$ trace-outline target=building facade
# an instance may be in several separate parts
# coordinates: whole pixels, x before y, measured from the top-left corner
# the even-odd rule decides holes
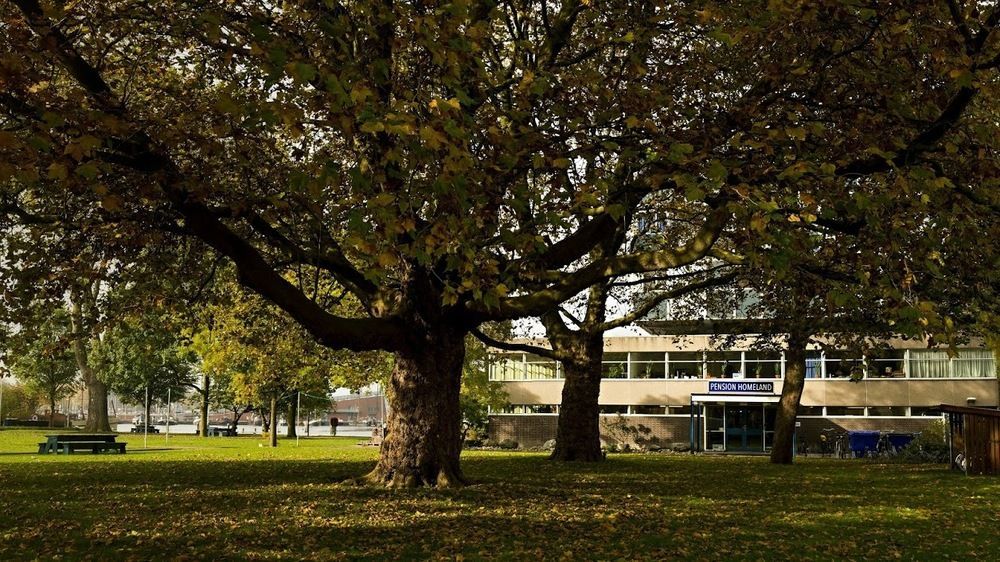
[[[783,353],[754,350],[750,338],[721,349],[712,336],[637,336],[606,338],[599,404],[602,417],[621,417],[661,444],[685,443],[697,449],[721,452],[766,452],[770,449],[776,411],[786,367]],[[924,341],[890,340],[885,350],[864,357],[847,351],[809,350],[806,379],[799,415],[797,439],[808,447],[816,447],[823,429],[853,430],[858,429],[916,432],[942,417],[938,406],[948,404],[997,407],[999,382],[994,352],[979,345],[970,345],[951,354],[941,349],[928,349]],[[502,412],[491,412],[490,433],[493,440],[511,439],[526,447],[537,446],[554,437],[563,382],[559,363],[527,353],[505,353],[490,366],[490,379],[503,383],[511,405]]]

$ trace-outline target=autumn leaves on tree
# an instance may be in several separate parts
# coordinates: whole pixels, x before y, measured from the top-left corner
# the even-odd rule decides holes
[[[467,335],[486,322],[547,315],[558,339],[561,303],[617,279],[686,267],[706,267],[701,283],[728,272],[719,263],[789,268],[801,260],[819,273],[838,265],[794,240],[801,236],[865,241],[869,250],[851,262],[858,283],[888,291],[915,269],[916,247],[894,247],[899,231],[917,230],[934,240],[930,218],[944,212],[942,226],[964,213],[995,212],[996,199],[981,180],[995,171],[991,125],[973,125],[963,118],[971,111],[995,117],[998,12],[914,2],[868,9],[842,2],[739,2],[722,9],[710,3],[610,2],[283,2],[49,2],[10,0],[0,3],[0,215],[4,234],[56,247],[61,232],[84,232],[90,243],[121,262],[140,259],[162,264],[181,259],[178,240],[195,240],[232,263],[240,283],[272,302],[325,347],[357,351],[380,350],[394,353],[389,436],[370,480],[395,485],[461,485],[459,391]],[[643,211],[659,217],[664,232],[656,246],[607,245],[609,238],[631,232]],[[900,267],[867,277],[863,274],[885,246]],[[41,276],[38,268],[17,274],[17,254],[0,262],[5,274]],[[31,256],[40,263],[72,261],[70,253]],[[995,222],[962,230],[962,237],[996,227]],[[358,306],[337,308],[347,294]]]

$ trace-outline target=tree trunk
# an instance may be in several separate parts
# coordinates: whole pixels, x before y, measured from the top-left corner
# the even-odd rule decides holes
[[[390,411],[387,435],[381,446],[380,458],[375,468],[364,480],[393,487],[435,486],[439,488],[461,486],[466,482],[460,470],[461,434],[461,416],[459,404],[459,395],[465,350],[464,332],[442,322],[440,326],[434,326],[419,339],[396,353],[390,384]]]
[[[82,309],[75,298],[70,306],[71,329],[73,334],[72,345],[75,361],[87,388],[88,400],[88,406],[85,432],[111,432],[108,411],[108,391],[107,386],[97,375],[89,363],[85,342],[87,338],[83,332],[83,318]]]
[[[603,356],[603,335],[599,334],[596,338],[583,336],[584,341],[580,347],[571,353],[572,360],[562,362],[564,373],[564,382],[558,420],[556,444],[550,458],[553,460],[594,462],[603,460],[600,439],[600,421],[598,401],[601,381],[601,363]]]
[[[794,334],[789,336],[788,347],[785,353],[786,365],[785,377],[775,423],[774,441],[771,452],[770,461],[774,464],[792,464],[794,455],[794,436],[797,413],[803,391],[806,366],[806,344],[809,336]]]
[[[298,391],[295,391],[290,398],[287,415],[288,415],[287,422],[287,438],[293,438],[297,437],[297,430],[296,426],[298,411],[297,412],[298,402]]]
[[[97,377],[95,373],[91,370],[89,375],[84,370],[84,381],[87,387],[88,399],[88,403],[87,418],[85,427],[85,431],[90,432],[111,432],[108,410],[108,394],[107,385]]]
[[[152,403],[147,391],[147,399],[144,405],[144,422],[147,428],[145,431],[152,427],[151,418],[150,416]]]
[[[49,398],[50,411],[49,416],[49,427],[51,428],[55,426],[54,420],[55,408],[55,399],[52,395]]]
[[[210,389],[211,381],[208,373],[203,373],[202,382],[200,417],[200,430],[199,432],[202,437],[207,437],[208,435],[210,394]]]
[[[273,394],[270,401],[269,422],[270,431],[269,434],[269,447],[277,447],[277,430],[278,432],[277,423],[277,394]]]

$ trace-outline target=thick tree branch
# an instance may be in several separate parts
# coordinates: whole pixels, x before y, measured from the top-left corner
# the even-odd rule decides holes
[[[477,328],[470,331],[475,337],[485,344],[490,347],[507,351],[513,351],[530,353],[545,357],[554,360],[561,360],[559,354],[553,350],[533,345],[506,342],[492,338]]]
[[[230,258],[236,266],[240,282],[270,300],[284,310],[326,347],[351,349],[357,351],[374,349],[395,350],[406,335],[395,320],[386,318],[345,318],[334,315],[321,308],[269,266],[258,250],[223,224],[211,210],[188,193],[182,172],[166,154],[157,150],[149,137],[141,130],[127,142],[130,153],[123,155],[134,162],[136,167],[158,175],[158,183],[173,208],[184,218],[186,229],[218,252]],[[35,34],[39,36],[42,47],[53,54],[87,93],[100,110],[125,118],[124,109],[98,71],[82,58],[67,37],[52,26],[36,0],[13,0],[22,11]]]
[[[706,289],[720,286],[730,283],[738,278],[737,273],[732,272],[725,275],[711,278],[688,284],[658,293],[656,296],[648,299],[629,314],[600,324],[597,329],[601,331],[607,331],[612,329],[629,325],[644,317],[662,302]]]
[[[375,285],[367,279],[349,262],[336,245],[329,251],[322,254],[307,251],[283,234],[257,213],[250,213],[248,219],[251,227],[294,258],[308,264],[324,269],[330,273],[346,288],[357,295],[364,302],[368,302],[378,289]]]
[[[484,319],[505,319],[541,315],[588,287],[603,280],[627,274],[667,270],[691,264],[709,254],[712,248],[728,222],[730,215],[725,202],[719,202],[699,232],[684,245],[675,249],[647,252],[600,259],[572,273],[568,273],[559,281],[545,288],[528,294],[502,299],[498,307],[486,308],[478,303],[471,304]]]

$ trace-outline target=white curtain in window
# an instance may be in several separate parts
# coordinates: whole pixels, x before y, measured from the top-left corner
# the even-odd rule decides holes
[[[911,377],[916,378],[943,378],[951,376],[949,367],[950,361],[947,353],[943,351],[931,350],[912,350],[910,356]]]
[[[960,350],[957,357],[953,361],[954,377],[966,377],[970,378],[979,377],[991,377],[996,375],[996,368],[992,351],[988,350]]]

